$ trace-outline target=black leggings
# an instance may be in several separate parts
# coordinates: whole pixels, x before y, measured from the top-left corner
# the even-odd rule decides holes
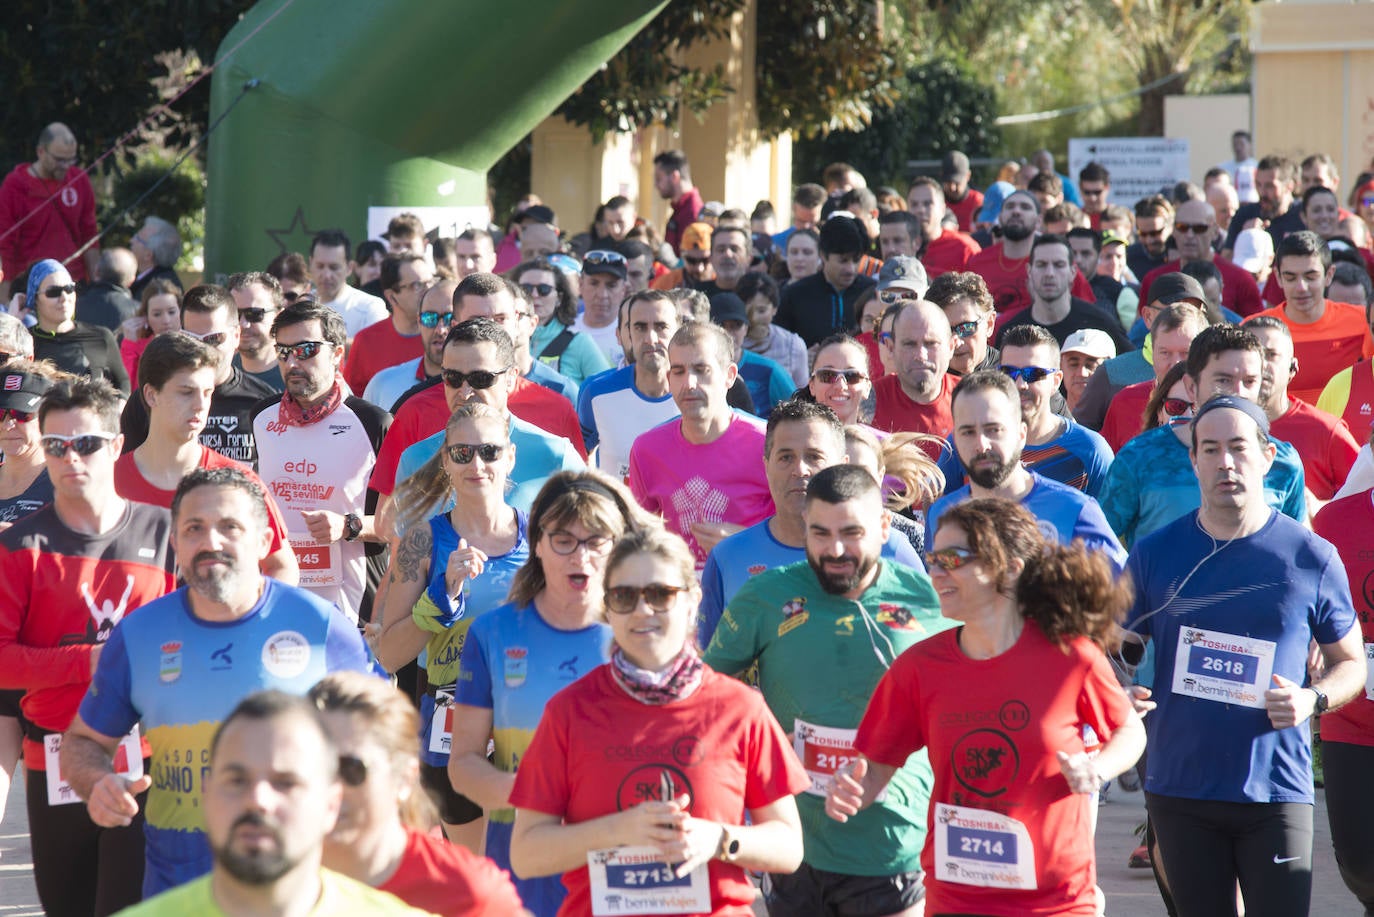
[[[85,803],[49,806],[45,772],[25,768],[26,797],[35,881],[41,904],[48,917],[104,917],[141,901],[144,866],[144,810],[147,792],[137,797],[140,812],[130,826],[112,829],[102,828],[90,821]]]
[[[1328,815],[1335,855],[1341,876],[1347,887],[1363,905],[1367,914],[1374,914],[1374,819],[1374,796],[1368,789],[1369,774],[1374,773],[1374,747],[1323,740],[1322,747]]]
[[[1302,917],[1309,913],[1312,879],[1313,805],[1294,803],[1238,803],[1160,796],[1146,793],[1146,803],[1179,917],[1222,917],[1236,914],[1235,884],[1239,879],[1248,917]]]

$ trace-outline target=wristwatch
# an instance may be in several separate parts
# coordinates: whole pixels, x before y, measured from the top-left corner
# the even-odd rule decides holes
[[[1314,707],[1314,714],[1323,714],[1329,709],[1329,700],[1326,694],[1319,690],[1313,684],[1308,687],[1316,696],[1316,701]]]
[[[348,542],[353,542],[357,540],[363,529],[363,524],[361,519],[356,513],[347,513],[344,518],[345,525],[344,532],[344,540]]]
[[[727,863],[733,863],[739,855],[740,849],[740,840],[733,832],[730,826],[722,825],[722,835],[719,849],[717,853],[717,859]]]

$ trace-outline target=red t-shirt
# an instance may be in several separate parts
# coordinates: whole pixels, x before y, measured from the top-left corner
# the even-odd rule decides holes
[[[423,346],[419,335],[402,335],[396,329],[390,316],[376,322],[359,331],[349,349],[343,367],[343,374],[352,392],[360,394],[365,391],[368,382],[380,371],[423,355]]]
[[[1285,414],[1271,422],[1271,433],[1274,438],[1290,443],[1298,453],[1303,465],[1306,485],[1318,500],[1330,500],[1345,482],[1358,455],[1360,446],[1343,420],[1290,396],[1289,409]]]
[[[397,412],[379,451],[369,486],[380,494],[389,495],[395,491],[395,477],[401,456],[405,449],[443,429],[451,416],[445,396],[445,384],[440,382],[408,398]],[[568,399],[520,376],[506,403],[511,414],[553,435],[568,438],[584,459],[586,452],[577,416]]]
[[[939,238],[929,241],[921,261],[931,279],[944,273],[965,270],[970,258],[981,251],[979,244],[966,234],[945,229]]]
[[[1215,257],[1212,262],[1222,277],[1222,304],[1244,317],[1259,313],[1266,307],[1254,278],[1250,273],[1221,257]],[[1150,271],[1141,282],[1140,303],[1149,304],[1149,290],[1155,279],[1164,274],[1181,271],[1181,261],[1173,260]]]
[[[48,181],[31,175],[28,163],[19,163],[0,185],[0,266],[4,276],[11,279],[38,261],[48,257],[62,261],[98,233],[93,189],[85,171],[75,166],[69,167],[63,179]],[[66,266],[73,280],[78,282],[87,279],[83,258],[73,258]]]
[[[890,433],[895,432],[928,433],[944,441],[953,430],[952,411],[952,392],[959,378],[946,372],[939,396],[929,404],[920,404],[902,390],[899,377],[895,373],[883,377],[874,382],[875,404],[874,428]],[[922,443],[922,447],[935,461],[939,460],[941,449],[940,443]]]
[[[962,201],[953,202],[946,199],[946,208],[958,218],[959,229],[965,233],[971,232],[976,221],[977,215],[984,202],[984,196],[982,192],[970,187]]]
[[[1029,256],[1017,259],[1008,258],[1004,253],[1003,244],[998,242],[993,245],[974,254],[962,269],[976,273],[983,277],[990,290],[997,313],[1005,313],[1029,307],[1032,302],[1028,286],[1028,270]],[[1096,294],[1081,273],[1075,267],[1070,296],[1092,302],[1096,301]]]
[[[407,843],[402,859],[396,871],[379,889],[422,911],[449,917],[506,917],[520,913],[523,906],[509,875],[488,859],[476,856],[461,846],[407,828]]]
[[[1084,751],[1083,727],[1086,723],[1105,742],[1130,716],[1130,706],[1103,653],[1085,638],[1070,640],[1067,652],[1048,640],[1030,620],[1011,649],[992,659],[972,660],[959,649],[957,628],[930,637],[900,655],[880,682],[859,727],[855,747],[875,762],[900,767],[911,753],[927,747],[934,777],[926,843],[921,856],[927,890],[926,913],[1095,915],[1095,869],[1090,796],[1070,792],[1055,753]],[[1034,888],[990,888],[947,881],[950,865],[936,865],[936,832],[947,828],[936,821],[937,804],[994,813],[1020,821],[1027,831],[1034,860]]]
[[[747,810],[756,810],[803,791],[811,784],[785,735],[757,691],[705,667],[701,686],[687,698],[659,706],[645,705],[624,693],[604,664],[552,697],[519,767],[510,802],[516,807],[562,817],[570,825],[626,810],[644,801],[661,801],[662,785],[671,781],[673,794],[690,796],[690,815],[729,825],[742,825]],[[743,868],[713,859],[708,866],[712,915],[751,916],[755,890]],[[558,915],[583,915],[592,912],[588,871],[585,864],[562,875],[568,894]]]
[[[1374,643],[1374,551],[1369,550],[1369,533],[1374,530],[1374,492],[1362,491],[1328,503],[1314,516],[1313,527],[1315,533],[1332,543],[1343,561],[1366,650]],[[1374,747],[1374,700],[1370,699],[1366,689],[1345,705],[1321,716],[1321,733],[1323,740]]]
[[[684,192],[680,197],[671,203],[671,212],[665,228],[664,239],[673,249],[675,253],[680,255],[681,238],[685,229],[696,221],[704,203],[699,191],[694,187]]]
[[[868,371],[870,378],[875,380],[887,375],[882,362],[878,343],[872,331],[865,331],[854,338],[863,345],[868,357]]]
[[[1153,379],[1127,386],[1119,391],[1112,399],[1104,419],[1100,433],[1114,452],[1119,452],[1123,445],[1142,431],[1144,421],[1143,414],[1155,384]]]
[[[116,461],[114,472],[115,491],[125,499],[170,509],[175,491],[156,488],[147,481],[138,469],[133,452],[127,452]],[[270,490],[250,468],[202,445],[202,453],[197,467],[204,469],[232,467],[243,472],[262,489],[266,502],[272,536],[270,551],[274,553],[289,544],[286,533],[286,527],[280,510]]]
[[[1293,338],[1294,354],[1299,364],[1298,372],[1290,382],[1289,394],[1314,405],[1327,382],[1337,373],[1364,358],[1374,356],[1374,343],[1362,309],[1353,305],[1325,300],[1325,312],[1316,322],[1304,324],[1293,321],[1286,313],[1286,303],[1257,314],[1278,317],[1287,325]]]

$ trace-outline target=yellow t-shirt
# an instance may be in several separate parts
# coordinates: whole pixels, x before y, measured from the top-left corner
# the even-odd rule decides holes
[[[428,913],[410,907],[391,895],[377,890],[337,873],[321,869],[323,890],[309,917],[350,917],[354,915],[376,915],[380,917],[423,917]],[[211,876],[207,875],[118,912],[117,917],[182,917],[191,913],[201,917],[224,917],[224,912],[215,901],[211,889]]]

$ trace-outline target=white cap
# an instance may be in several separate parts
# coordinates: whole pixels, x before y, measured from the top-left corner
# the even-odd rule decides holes
[[[1069,335],[1061,349],[1061,354],[1072,352],[1079,353],[1102,360],[1117,356],[1116,347],[1110,335],[1099,329],[1088,328],[1076,331]]]
[[[1237,236],[1232,259],[1233,263],[1249,273],[1256,274],[1271,264],[1274,254],[1273,240],[1268,231],[1260,228],[1249,228],[1241,231]]]

